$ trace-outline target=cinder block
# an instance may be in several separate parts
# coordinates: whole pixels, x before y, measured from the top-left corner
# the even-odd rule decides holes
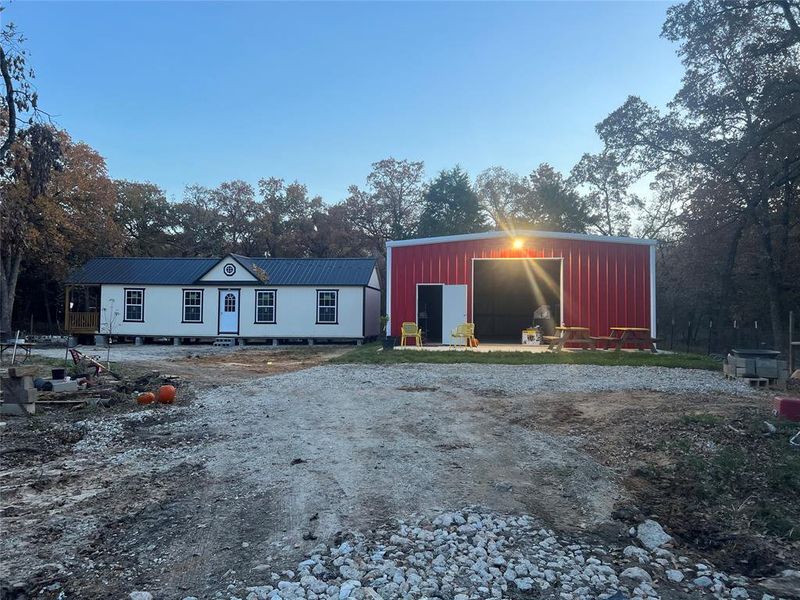
[[[73,392],[78,391],[78,385],[77,381],[73,380],[68,381],[62,380],[49,380],[53,387],[52,392]]]

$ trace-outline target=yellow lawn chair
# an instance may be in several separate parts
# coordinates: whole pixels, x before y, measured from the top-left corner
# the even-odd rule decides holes
[[[472,338],[474,338],[474,332],[475,328],[474,323],[460,323],[455,329],[451,331],[451,338],[456,339],[464,339],[464,347],[469,347],[469,343]],[[455,348],[457,344],[453,342],[449,345]]]
[[[406,346],[406,339],[413,338],[415,341],[415,345],[422,347],[422,330],[413,322],[403,322],[401,328],[401,346]]]

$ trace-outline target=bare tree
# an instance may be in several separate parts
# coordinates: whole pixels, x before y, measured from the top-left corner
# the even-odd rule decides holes
[[[0,94],[0,166],[5,166],[14,143],[18,137],[20,126],[31,125],[38,111],[38,96],[31,83],[35,73],[28,63],[29,54],[23,47],[25,40],[13,23],[9,23],[0,29],[0,76],[2,80],[2,94]],[[5,9],[0,5],[0,14]]]
[[[416,232],[421,212],[424,189],[423,176],[424,164],[419,162],[389,158],[373,163],[371,172],[368,176],[366,190],[354,185],[349,188],[349,195],[344,203],[348,214],[356,228],[374,240],[379,247],[387,240],[408,238]]]
[[[508,228],[513,220],[519,198],[525,192],[520,176],[500,166],[494,166],[483,171],[476,177],[475,190],[483,209],[487,212],[497,229]]]

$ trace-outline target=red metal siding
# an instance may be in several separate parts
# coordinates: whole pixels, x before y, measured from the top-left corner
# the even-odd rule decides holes
[[[524,249],[512,249],[510,239],[501,238],[391,247],[391,315],[391,335],[399,335],[402,321],[416,321],[416,283],[468,284],[468,318],[472,320],[472,258],[563,258],[563,322],[569,326],[589,326],[593,335],[608,335],[610,326],[650,327],[650,249],[649,245],[526,237]]]

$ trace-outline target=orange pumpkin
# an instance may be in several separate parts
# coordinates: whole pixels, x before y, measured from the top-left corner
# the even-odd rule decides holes
[[[141,405],[145,405],[153,403],[156,400],[155,395],[151,392],[146,392],[138,395],[137,398],[137,403]]]
[[[160,403],[169,404],[174,402],[176,394],[176,388],[171,385],[164,385],[159,388],[158,393],[158,399]]]

